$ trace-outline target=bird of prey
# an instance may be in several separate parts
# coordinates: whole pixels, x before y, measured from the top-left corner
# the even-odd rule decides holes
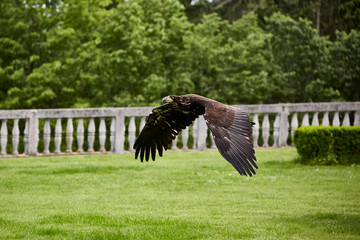
[[[165,104],[158,107],[154,108],[147,118],[145,125],[135,142],[133,147],[135,150],[135,160],[140,155],[140,159],[148,161],[151,154],[151,159],[155,161],[156,149],[161,157],[163,153],[163,149],[167,150],[168,147],[180,132],[188,126],[200,115],[204,115],[204,118],[211,132],[217,147],[222,156],[242,175],[252,176],[255,172],[254,168],[257,168],[252,141],[252,125],[255,124],[251,122],[247,113],[240,109],[225,105],[217,101],[195,94],[181,95],[183,96],[170,95],[163,98],[162,100]]]

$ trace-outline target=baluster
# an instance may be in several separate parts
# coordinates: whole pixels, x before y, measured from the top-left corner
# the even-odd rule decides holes
[[[178,138],[176,135],[175,139],[172,140],[172,145],[171,150],[177,150],[177,144]]]
[[[199,121],[198,118],[196,119],[195,120],[193,124],[193,149],[197,149],[197,145],[198,133],[198,125]]]
[[[339,113],[340,112],[335,112],[334,114],[333,123],[332,121],[332,126],[340,126]]]
[[[209,133],[210,134],[211,144],[211,149],[216,149],[215,139],[214,138],[212,132],[211,134],[211,130]]]
[[[288,119],[289,113],[288,108],[285,107],[281,113],[280,114],[280,122],[279,139],[279,146],[282,147],[286,147],[287,145],[287,140],[289,133],[289,123]]]
[[[270,136],[269,131],[270,125],[269,121],[269,117],[268,114],[265,114],[263,119],[262,126],[262,134],[263,140],[264,144],[263,142],[263,147],[267,147],[269,146],[268,144],[269,134]]]
[[[186,127],[182,132],[182,137],[183,149],[188,149],[187,143],[188,144],[189,131],[189,127]]]
[[[206,145],[207,131],[208,129],[205,121],[203,116],[201,116],[199,117],[198,126],[198,133],[197,144],[198,150],[202,151],[206,149]]]
[[[360,111],[356,111],[354,115],[354,126],[359,126],[360,124]]]
[[[18,119],[14,119],[14,123],[12,131],[12,139],[13,153],[11,154],[18,155],[18,151],[19,137],[20,133],[18,124],[19,120]]]
[[[292,119],[291,122],[291,135],[293,138],[294,132],[298,127],[298,118],[297,113],[293,113]]]
[[[342,126],[350,126],[349,112],[345,112],[345,115],[343,121]]]
[[[66,130],[66,140],[67,148],[66,152],[68,153],[72,153],[73,134],[73,122],[72,118],[68,118]]]
[[[279,133],[280,129],[280,114],[277,114],[274,122],[274,131],[273,135],[274,139],[274,143],[273,147],[279,147],[279,141],[280,131]]]
[[[302,120],[302,124],[300,125],[305,126],[309,126],[309,118],[308,113],[304,113],[303,119]]]
[[[94,118],[90,118],[89,122],[88,131],[88,151],[89,153],[93,153],[94,152],[94,148],[95,132],[95,125]]]
[[[1,143],[1,155],[6,155],[7,153],[6,154],[7,141],[8,135],[7,124],[7,120],[5,119],[3,119],[2,122],[0,134],[1,135],[0,139]]]
[[[330,113],[326,112],[325,111],[322,123],[322,126],[326,127],[329,126],[329,114]]]
[[[29,128],[28,135],[28,155],[31,156],[37,156],[38,152],[39,131],[39,120],[37,116],[37,111],[35,110],[31,110],[29,116],[29,125],[28,130]]]
[[[29,143],[29,119],[26,119],[25,122],[24,137],[24,154],[26,154],[26,156],[29,152],[29,147],[28,149]]]
[[[115,119],[116,117],[115,124],[115,130],[114,143],[115,153],[124,153],[125,132],[125,119],[123,111],[118,111],[116,114]]]
[[[104,152],[106,151],[105,148],[106,135],[106,131],[105,118],[100,118],[99,133],[100,152]]]
[[[51,137],[51,130],[50,123],[50,119],[45,119],[44,130],[43,136],[44,146],[44,154],[48,154],[50,153],[49,149]]]
[[[144,127],[146,122],[146,118],[144,117],[142,117],[141,120],[140,125],[139,132],[141,132],[143,128]]]
[[[115,152],[115,123],[116,119],[114,117],[111,119],[110,134],[111,150],[109,151],[114,152]]]
[[[311,125],[314,126],[319,126],[318,113],[319,112],[315,112],[313,116],[313,117]]]
[[[84,135],[84,129],[83,120],[81,117],[79,120],[78,118],[77,131],[77,143],[78,147],[77,151],[80,153],[84,152],[83,151]]]
[[[61,118],[58,118],[56,122],[55,133],[55,137],[54,141],[55,143],[55,149],[54,153],[57,154],[59,154],[61,151],[60,146],[61,148],[62,132]]]
[[[253,137],[253,143],[254,147],[258,147],[258,143],[259,131],[259,125],[258,114],[254,114],[253,120],[254,124],[252,131]]]
[[[129,151],[132,151],[135,140],[136,128],[135,121],[135,117],[131,117],[130,120],[128,130],[129,136],[128,134],[129,146]]]

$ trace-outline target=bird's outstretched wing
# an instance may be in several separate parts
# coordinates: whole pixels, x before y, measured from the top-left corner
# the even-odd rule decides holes
[[[156,150],[157,149],[161,157],[164,149],[166,150],[176,136],[184,129],[188,126],[200,115],[204,114],[205,110],[203,106],[195,104],[182,105],[172,102],[153,109],[151,114],[148,117],[145,125],[134,144],[133,148],[136,150],[135,155],[135,160],[139,155],[142,162],[145,156],[145,161],[148,161],[151,153],[152,160],[155,160]]]
[[[235,169],[242,175],[247,175],[252,176],[255,172],[254,168],[258,168],[255,162],[256,161],[252,141],[252,127],[253,123],[251,122],[247,113],[239,109],[229,107],[225,114],[227,116],[225,121],[218,121],[219,117],[215,113],[211,114],[205,113],[205,119],[214,138],[216,146],[223,157],[232,164]]]

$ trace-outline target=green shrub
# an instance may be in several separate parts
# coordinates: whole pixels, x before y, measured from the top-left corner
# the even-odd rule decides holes
[[[299,161],[302,163],[313,164],[322,164],[326,165],[333,164],[345,164],[360,163],[360,127],[322,127],[309,126],[297,128],[294,134],[294,142],[300,157]]]

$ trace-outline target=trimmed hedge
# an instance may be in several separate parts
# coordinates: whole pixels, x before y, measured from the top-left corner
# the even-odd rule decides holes
[[[307,126],[305,127],[301,127],[295,130],[294,137],[295,145],[300,156],[300,163],[323,164],[327,165],[332,164],[347,164],[360,163],[360,126],[344,127],[337,127]]]

